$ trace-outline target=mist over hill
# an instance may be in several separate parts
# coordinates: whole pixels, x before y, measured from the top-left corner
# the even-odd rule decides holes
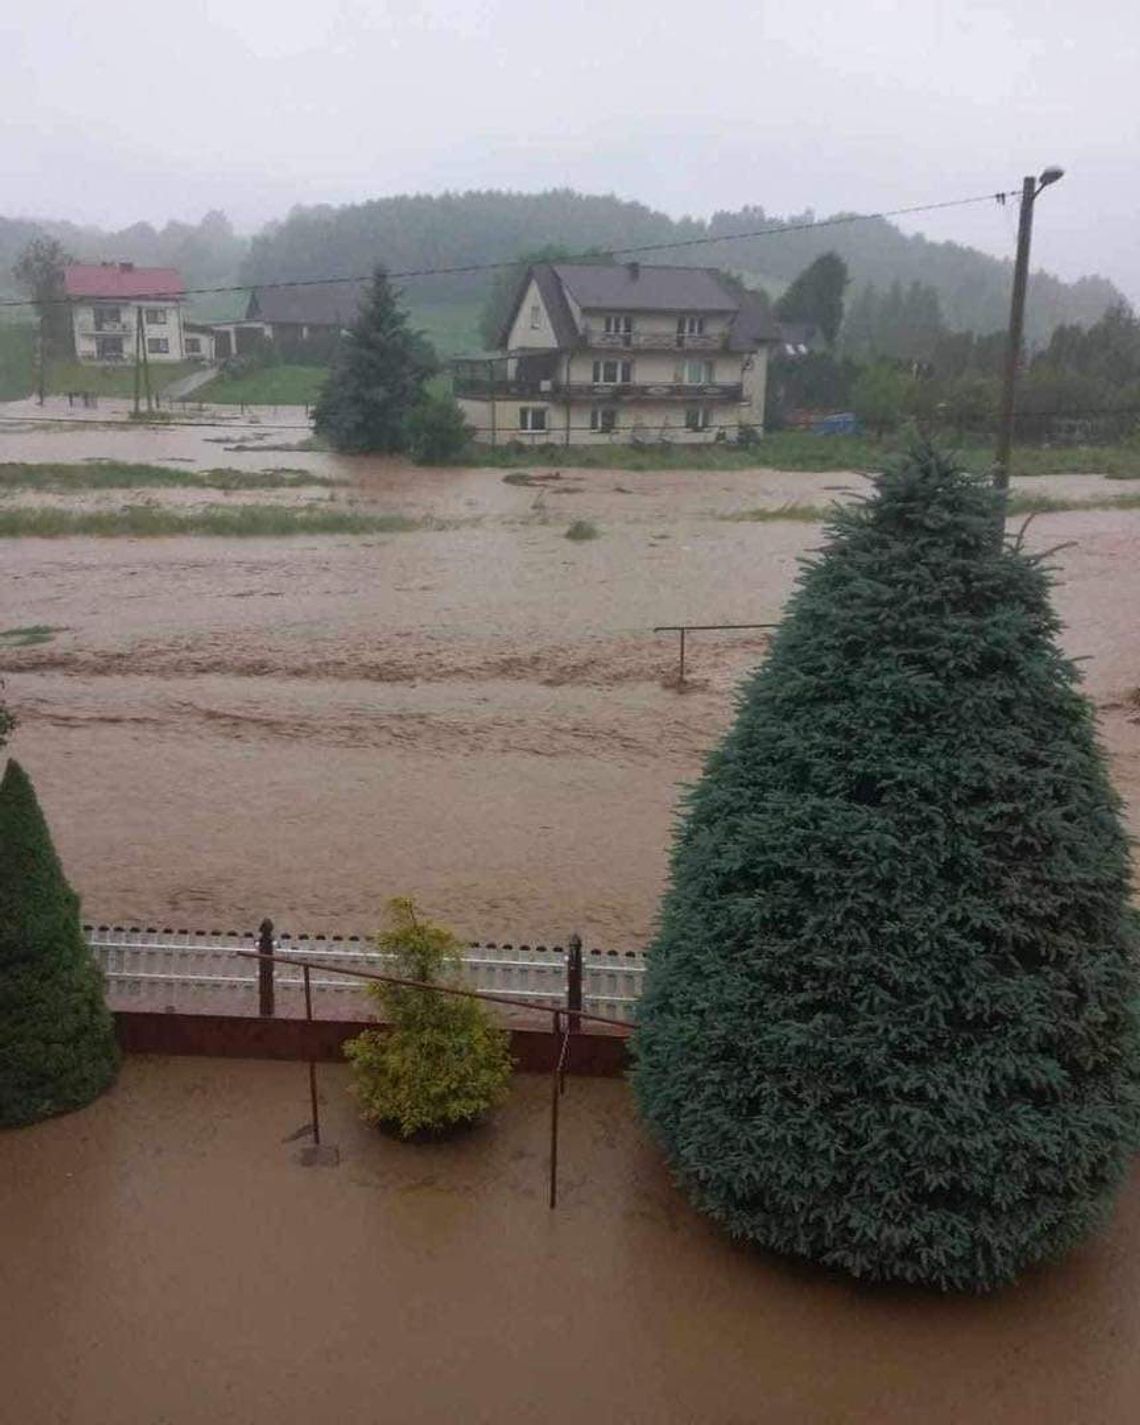
[[[395,271],[505,261],[554,243],[576,250],[713,239],[694,247],[641,254],[643,262],[691,263],[732,269],[775,295],[821,252],[836,251],[847,263],[851,276],[850,301],[863,286],[920,283],[937,290],[943,319],[950,328],[986,333],[1004,325],[1012,264],[959,244],[906,234],[884,218],[757,237],[742,236],[760,229],[814,223],[812,213],[776,216],[757,206],[715,213],[708,219],[674,219],[637,202],[564,190],[530,194],[495,191],[396,196],[340,206],[298,207],[248,240],[237,236],[223,213],[210,212],[197,224],[170,222],[160,228],[141,222],[113,233],[60,221],[0,218],[0,286],[12,292],[10,266],[28,238],[42,232],[57,237],[78,258],[179,266],[191,287],[365,273],[378,261]],[[1041,345],[1060,323],[1091,324],[1123,296],[1110,280],[1092,274],[1071,284],[1039,271],[1032,278],[1027,321],[1029,342]],[[473,312],[490,290],[492,272],[405,280],[406,299],[414,311],[459,302]],[[232,311],[235,298],[195,302],[198,312]]]

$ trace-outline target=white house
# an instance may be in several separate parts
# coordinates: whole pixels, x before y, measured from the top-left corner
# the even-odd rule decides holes
[[[137,267],[131,263],[70,264],[64,271],[65,293],[72,306],[72,322],[77,360],[87,363],[112,364],[133,362],[145,352],[148,362],[177,362],[186,359],[183,312],[185,285],[176,269]]]
[[[630,264],[542,263],[531,266],[520,286],[499,338],[500,356],[453,363],[454,393],[482,443],[592,443],[636,440],[705,443],[719,438],[736,439],[742,427],[762,428],[769,349],[780,337],[762,299],[713,269]]]

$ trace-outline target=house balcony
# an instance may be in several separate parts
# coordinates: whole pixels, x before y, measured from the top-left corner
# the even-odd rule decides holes
[[[568,383],[555,380],[508,380],[493,382],[481,377],[456,376],[454,380],[454,395],[459,398],[473,399],[530,400],[573,400],[614,403],[629,400],[670,400],[700,402],[719,400],[740,403],[744,399],[742,383],[723,383],[693,384],[671,382],[623,384]]]
[[[590,349],[663,350],[713,351],[723,349],[727,341],[727,333],[711,334],[682,334],[675,331],[634,331],[630,333],[608,333],[586,324],[582,331],[582,345]]]
[[[97,324],[92,318],[77,322],[77,330],[80,334],[89,335],[125,335],[134,330],[133,324],[105,321]]]

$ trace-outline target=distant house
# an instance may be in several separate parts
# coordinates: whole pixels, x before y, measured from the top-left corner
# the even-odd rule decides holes
[[[698,443],[736,436],[741,426],[762,427],[768,352],[779,337],[763,300],[712,269],[631,264],[534,264],[526,274],[500,334],[499,357],[453,362],[454,391],[479,440],[485,442],[584,443],[643,439]]]
[[[185,357],[183,314],[186,286],[176,269],[138,267],[128,262],[107,262],[96,264],[71,264],[64,269],[64,290],[72,309],[72,323],[77,360],[84,362],[110,365],[133,361],[144,353],[149,362],[181,362]]]
[[[350,327],[356,319],[368,283],[353,281],[337,281],[307,285],[254,287],[249,300],[246,315],[247,324],[258,323],[268,339],[283,349],[308,344],[332,344]]]
[[[774,353],[794,359],[819,351],[827,351],[827,342],[818,326],[813,323],[803,323],[779,321],[777,325],[778,343]]]
[[[214,326],[210,324],[194,322],[187,320],[183,322],[183,338],[185,355],[187,360],[211,363],[215,360],[216,335]]]

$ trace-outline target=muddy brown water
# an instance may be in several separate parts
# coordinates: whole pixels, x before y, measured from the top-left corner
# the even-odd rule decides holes
[[[407,1147],[371,1132],[355,1118],[342,1067],[320,1069],[325,1140],[340,1149],[337,1167],[301,1167],[295,1133],[308,1115],[304,1066],[269,1062],[129,1059],[116,1089],[83,1112],[0,1136],[1,1325],[4,1419],[24,1425],[288,1425],[354,1420],[409,1425],[580,1425],[1131,1425],[1140,1415],[1139,1181],[1134,1175],[1108,1229],[1066,1259],[991,1298],[873,1289],[734,1245],[688,1208],[638,1124],[624,1083],[571,1079],[562,1105],[561,1196],[555,1213],[545,1206],[549,1086],[543,1077],[518,1077],[507,1106],[478,1133],[444,1144]]]
[[[499,470],[424,471],[400,462],[222,447],[251,433],[180,427],[162,431],[65,426],[0,431],[0,460],[136,459],[189,467],[306,468],[344,482],[332,498],[358,508],[447,520],[447,527],[389,536],[230,540],[203,538],[0,541],[0,630],[43,623],[58,630],[47,644],[19,649],[0,643],[0,668],[21,724],[12,749],[33,772],[69,872],[92,920],[243,930],[269,914],[283,930],[369,931],[388,895],[411,893],[470,939],[555,942],[576,928],[595,946],[641,945],[650,933],[679,794],[731,718],[734,686],[764,655],[763,633],[695,634],[689,642],[689,686],[676,690],[676,636],[653,634],[656,624],[777,621],[802,557],[820,542],[819,526],[790,520],[756,524],[722,518],[745,510],[822,502],[866,487],[859,475],[740,472],[550,471],[532,487],[505,483]],[[1066,649],[1080,656],[1134,831],[1140,832],[1140,624],[1140,511],[1087,511],[1038,517],[1025,538],[1037,550],[1072,541],[1057,557]],[[1026,481],[1023,488],[1088,498],[1122,489],[1095,476]],[[563,535],[572,518],[593,519],[602,537],[576,544]],[[326,489],[259,493],[261,499],[329,500]],[[99,503],[165,499],[161,491],[130,491]]]

